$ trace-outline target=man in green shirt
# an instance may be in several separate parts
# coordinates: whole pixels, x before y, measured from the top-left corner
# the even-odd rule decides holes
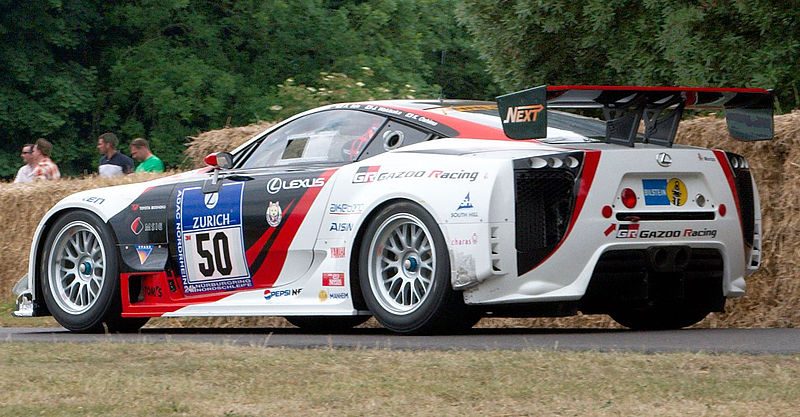
[[[136,138],[131,143],[130,147],[131,155],[135,160],[140,162],[138,166],[136,167],[135,172],[164,172],[165,168],[163,162],[151,152],[148,141],[143,138]]]

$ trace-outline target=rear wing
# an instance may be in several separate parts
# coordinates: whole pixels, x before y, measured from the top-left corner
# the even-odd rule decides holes
[[[606,142],[633,147],[640,123],[644,121],[644,142],[669,147],[673,144],[678,125],[684,110],[724,110],[729,133],[735,139],[743,141],[771,140],[774,135],[773,110],[773,94],[771,90],[748,88],[647,87],[628,86],[541,86],[497,97],[498,106],[505,134],[512,139],[526,139],[543,138],[547,136],[547,109],[602,109],[606,122]]]

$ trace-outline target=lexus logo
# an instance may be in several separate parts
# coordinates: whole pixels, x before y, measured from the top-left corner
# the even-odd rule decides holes
[[[664,167],[668,167],[671,165],[672,161],[671,157],[669,154],[662,152],[657,155],[657,161],[660,166]]]

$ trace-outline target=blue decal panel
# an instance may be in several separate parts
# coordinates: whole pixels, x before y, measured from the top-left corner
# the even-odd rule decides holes
[[[667,179],[643,179],[642,181],[645,204],[649,206],[658,205],[670,205],[670,201],[667,194]]]
[[[246,262],[242,217],[243,183],[224,184],[218,193],[203,194],[200,187],[191,187],[178,190],[176,196],[176,211],[175,216],[176,242],[180,273],[186,295],[218,291],[225,291],[252,287],[253,283]]]

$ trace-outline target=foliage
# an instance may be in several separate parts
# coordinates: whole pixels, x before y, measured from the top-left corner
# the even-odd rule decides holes
[[[314,85],[297,84],[296,80],[289,78],[278,86],[277,101],[270,109],[275,114],[270,120],[280,120],[307,109],[337,102],[344,102],[400,98],[414,99],[417,92],[412,85],[406,84],[401,87],[393,89],[386,84],[372,87],[366,83],[374,78],[374,72],[368,67],[362,67],[362,76],[358,79],[353,79],[345,74],[321,72]]]
[[[9,178],[19,165],[19,146],[42,136],[54,142],[54,158],[66,175],[95,170],[98,156],[94,147],[97,136],[107,130],[119,133],[125,153],[130,140],[140,135],[150,140],[154,151],[171,167],[180,164],[186,138],[207,130],[272,118],[279,114],[270,108],[302,109],[324,97],[299,97],[300,102],[286,102],[293,87],[311,86],[334,89],[343,95],[324,99],[341,102],[351,97],[374,96],[384,89],[394,93],[409,88],[428,95],[444,95],[483,98],[496,90],[470,44],[468,33],[458,28],[452,11],[456,0],[225,0],[211,3],[192,0],[144,0],[136,2],[104,2],[96,0],[34,0],[22,2],[0,0],[0,65],[7,73],[0,81],[0,136],[7,139],[0,144],[0,176]],[[336,81],[320,79],[322,73],[339,74]],[[360,82],[366,84],[351,91],[347,89]],[[326,81],[341,85],[325,87]],[[366,75],[361,67],[372,68]]]
[[[489,70],[504,87],[512,89],[539,84],[654,84],[700,86],[758,87],[777,89],[779,110],[800,107],[800,8],[772,1],[712,0],[689,2],[682,0],[587,0],[578,2],[565,0],[464,0],[457,9],[458,19],[468,27],[482,56],[488,61]]]

